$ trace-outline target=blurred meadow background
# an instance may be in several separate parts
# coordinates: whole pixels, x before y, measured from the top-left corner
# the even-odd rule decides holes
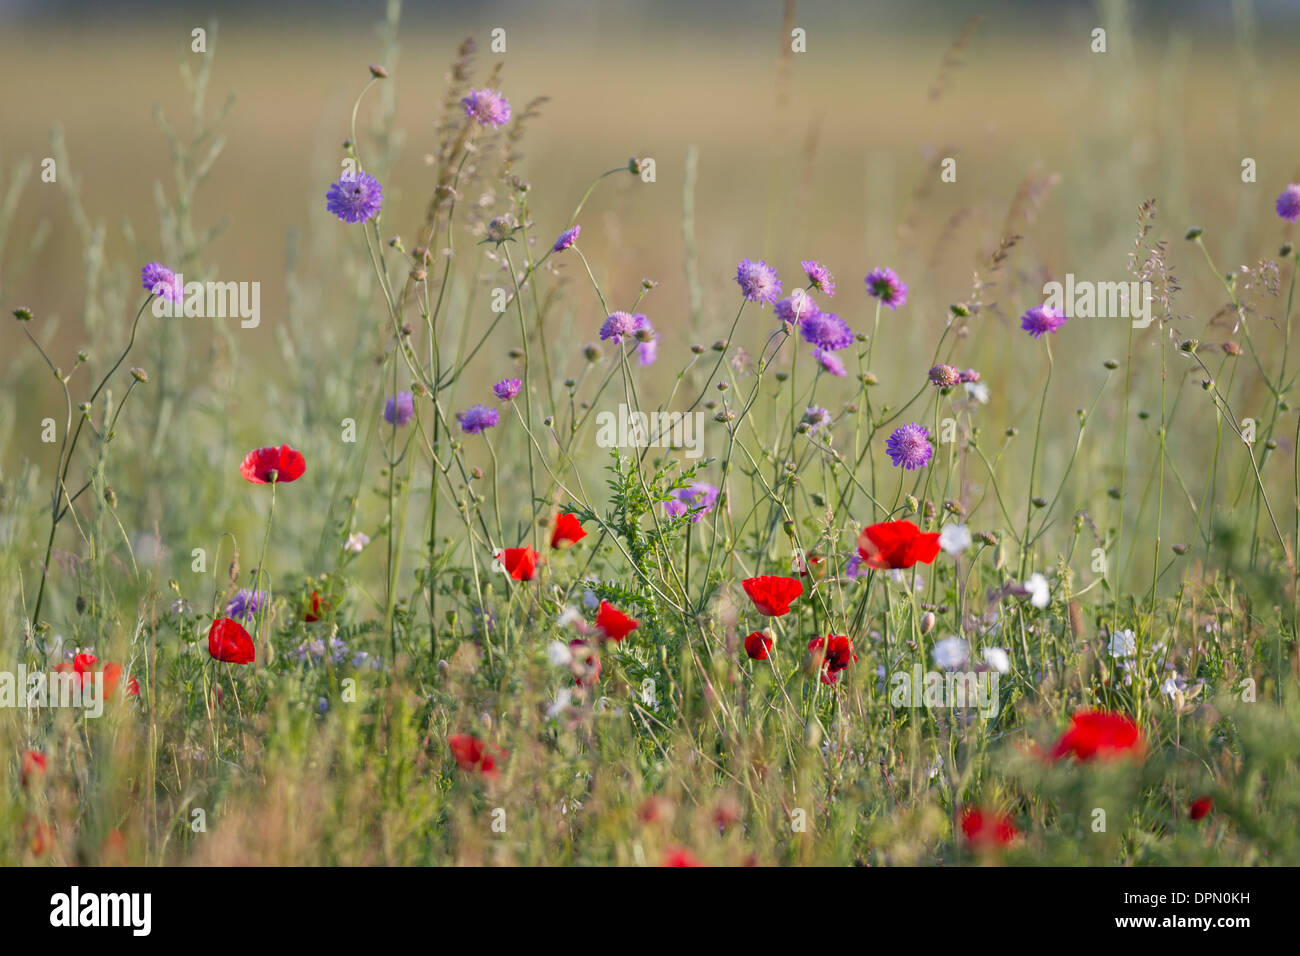
[[[0,665],[87,645],[141,677],[143,707],[100,728],[4,713],[4,740],[70,759],[39,809],[26,802],[18,762],[2,763],[0,859],[69,862],[640,862],[682,845],[711,862],[961,863],[956,815],[976,798],[1011,812],[1024,832],[1017,862],[1296,862],[1295,579],[1291,546],[1300,523],[1295,411],[1286,400],[1291,227],[1273,212],[1277,193],[1300,178],[1298,8],[1292,2],[680,2],[144,4],[0,3]],[[844,698],[794,689],[748,733],[750,697],[794,686],[742,675],[732,606],[700,634],[659,623],[608,543],[594,568],[646,616],[646,644],[611,669],[610,698],[652,676],[672,713],[599,732],[592,706],[556,730],[544,651],[563,603],[531,609],[490,593],[520,664],[479,666],[460,521],[448,508],[437,535],[458,564],[448,601],[425,622],[428,460],[409,458],[395,510],[381,414],[396,368],[391,324],[359,230],[325,211],[368,63],[387,69],[357,112],[357,148],[385,189],[381,231],[413,248],[437,183],[456,88],[490,86],[510,99],[517,125],[487,138],[457,207],[457,256],[439,342],[472,342],[491,324],[490,291],[511,281],[483,234],[491,218],[518,209],[507,177],[526,182],[531,258],[550,248],[594,178],[637,157],[656,160],[654,183],[626,174],[604,178],[581,209],[581,248],[612,308],[629,308],[647,278],[658,284],[639,303],[662,336],[659,362],[636,373],[643,405],[666,403],[693,344],[707,347],[681,395],[699,392],[737,308],[736,262],[764,258],[795,288],[802,258],[826,262],[840,287],[830,306],[858,333],[871,334],[874,304],[861,282],[872,267],[891,265],[910,286],[906,308],[883,314],[874,343],[874,403],[897,409],[922,388],[945,328],[945,362],[979,370],[990,400],[968,415],[994,473],[966,454],[946,486],[974,530],[997,531],[968,588],[998,606],[1027,570],[1053,573],[1053,608],[1016,639],[1015,688],[987,737],[955,718],[891,716],[874,688],[873,629],[920,638],[918,608],[887,600],[853,636],[864,656]],[[378,704],[338,708],[336,674],[253,671],[232,708],[212,695],[237,683],[205,658],[206,613],[252,579],[269,507],[237,470],[248,449],[285,442],[305,452],[307,474],[279,491],[266,565],[275,570],[280,661],[310,637],[297,603],[318,587],[336,603],[329,633],[386,660]],[[29,330],[81,398],[120,354],[142,297],[139,268],[155,259],[194,279],[261,283],[261,321],[147,318],[128,363],[147,374],[108,442],[83,445],[73,475],[111,505],[59,526],[41,619],[26,627],[39,577],[59,445],[42,441],[43,419],[67,417],[63,391],[9,312],[30,307]],[[1137,714],[1158,749],[1139,775],[1074,779],[1017,764],[1011,737],[1060,727],[1075,707],[1100,703]],[[1172,284],[1170,313],[1146,331],[1117,319],[1074,318],[1053,341],[1054,373],[1018,325],[1049,280],[1127,281],[1154,253]],[[605,315],[579,258],[556,255],[532,283],[551,345],[551,385],[582,376]],[[1162,709],[1163,657],[1132,692],[1099,650],[1119,625],[1138,629],[1143,647],[1185,644],[1179,673],[1210,682],[1202,702],[1255,673],[1268,708]],[[484,784],[493,801],[515,786],[510,842],[496,841],[447,757],[443,737],[471,726],[511,748],[507,784]],[[527,538],[526,438],[505,411],[495,448],[509,547]],[[520,371],[514,319],[483,347],[443,401],[453,411],[490,399],[489,384]],[[1239,418],[1258,419],[1259,481],[1276,511],[1276,537],[1243,448],[1217,416],[1197,349]],[[1038,492],[1051,500],[1031,560],[1017,548],[1041,400]],[[586,435],[575,467],[597,508],[612,508],[605,451]],[[1184,832],[1186,799],[1212,791],[1228,822],[1208,837]],[[1118,795],[1113,835],[1085,846],[1077,838],[1100,791]],[[753,358],[772,330],[771,312],[748,307],[731,347]],[[787,841],[789,807],[814,791],[820,843]],[[1227,358],[1220,345],[1245,342],[1223,278],[1231,271],[1254,337],[1251,357]],[[861,396],[856,370],[816,395],[836,413]],[[744,544],[756,564],[789,561],[770,538]],[[825,501],[801,502],[794,524],[814,537]],[[803,343],[779,353],[775,373],[810,364]],[[195,806],[223,820],[206,841],[191,826]],[[781,422],[791,399],[763,395],[762,421]],[[1113,561],[1103,589],[1088,562],[1097,546]],[[706,459],[729,453],[721,428],[705,432]],[[671,837],[654,799],[682,805]],[[570,589],[586,566],[555,556]],[[373,544],[354,556],[341,543],[361,530]],[[848,520],[885,520],[860,498]],[[492,471],[481,445],[468,442],[470,463]],[[48,821],[49,837],[35,850],[31,820]],[[356,444],[340,441],[344,419],[359,423]],[[806,53],[789,49],[793,28],[806,30]],[[120,400],[129,379],[119,374],[104,400]],[[193,29],[205,29],[207,53],[191,52]],[[940,181],[943,159],[956,159],[956,181]],[[960,599],[947,634],[966,628]],[[714,715],[715,685],[733,710]]]

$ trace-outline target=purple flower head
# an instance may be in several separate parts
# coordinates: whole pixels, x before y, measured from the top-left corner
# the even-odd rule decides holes
[[[163,264],[156,262],[149,262],[141,271],[143,288],[149,293],[174,302],[182,302],[184,297],[183,288],[178,278],[174,272]]]
[[[829,297],[833,297],[835,293],[835,286],[833,277],[829,270],[819,262],[811,260],[805,260],[800,263],[812,287],[823,293]]]
[[[792,295],[781,299],[775,303],[775,310],[777,318],[781,321],[795,323],[806,317],[816,314],[819,310],[814,300],[803,289],[796,289]]]
[[[921,425],[913,423],[898,428],[890,436],[886,444],[886,450],[895,467],[901,467],[907,470],[914,470],[928,465],[933,454],[933,450],[927,429]]]
[[[228,602],[226,606],[226,616],[238,620],[250,620],[259,614],[265,606],[267,597],[265,592],[244,588],[240,588]]]
[[[568,249],[572,247],[576,241],[581,231],[581,225],[574,225],[561,233],[554,244],[553,251],[557,253]]]
[[[457,414],[457,418],[465,434],[478,434],[489,428],[499,424],[499,414],[498,410],[485,405],[479,404]]]
[[[522,390],[522,381],[518,378],[507,378],[493,385],[493,392],[501,401],[510,401],[517,397]]]
[[[928,374],[929,381],[934,385],[940,388],[951,388],[961,383],[962,377],[961,371],[951,365],[941,364],[931,368]]]
[[[383,189],[375,178],[364,172],[346,175],[330,186],[327,195],[327,210],[343,221],[352,224],[364,222],[379,214],[383,201]]]
[[[471,88],[468,95],[461,99],[467,117],[475,119],[482,125],[497,128],[508,122],[511,116],[511,107],[502,94],[489,89],[475,90]]]
[[[844,576],[850,579],[865,577],[871,569],[864,567],[860,553],[855,551],[848,559],[844,566]]]
[[[1045,305],[1032,307],[1021,317],[1021,328],[1036,339],[1047,333],[1054,333],[1066,323],[1067,317],[1061,312]]]
[[[1289,184],[1279,196],[1276,202],[1276,212],[1279,217],[1291,223],[1296,223],[1300,218],[1300,184]]]
[[[822,407],[812,406],[807,407],[801,422],[809,426],[808,433],[813,435],[820,429],[829,428],[833,420],[832,416],[828,410]]]
[[[763,261],[755,262],[749,259],[744,259],[738,265],[735,280],[739,285],[745,299],[762,304],[775,304],[782,291],[781,281],[775,269],[769,266]]]
[[[813,354],[825,371],[836,377],[845,377],[847,373],[843,363],[834,353],[821,349],[815,349]]]
[[[875,268],[864,278],[869,295],[880,299],[881,303],[894,310],[906,303],[908,288],[892,268]]]
[[[601,340],[611,340],[618,344],[624,335],[632,335],[638,330],[638,317],[624,311],[617,311],[610,314],[602,325],[600,335]]]
[[[976,370],[972,369],[968,369],[960,373],[960,379],[962,383],[978,383],[980,380],[980,373]]]
[[[384,411],[384,418],[390,425],[401,426],[406,425],[414,415],[414,399],[411,392],[403,391],[388,399]]]
[[[853,342],[854,336],[852,331],[843,320],[833,313],[825,313],[819,311],[800,320],[800,331],[806,341],[824,351],[834,351],[847,347]]]
[[[638,313],[633,316],[634,322],[633,333],[639,342],[637,349],[639,364],[644,367],[652,365],[657,359],[659,341],[660,337],[646,316]]]
[[[689,512],[693,523],[697,523],[714,508],[719,494],[719,489],[715,486],[702,482],[695,482],[686,487],[674,489],[671,493],[673,497],[664,504],[665,513],[671,518],[677,518]]]

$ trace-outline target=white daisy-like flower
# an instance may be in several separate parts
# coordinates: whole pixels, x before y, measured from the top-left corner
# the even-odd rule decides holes
[[[969,656],[969,646],[966,641],[958,637],[954,636],[941,641],[937,642],[932,650],[932,656],[936,665],[947,670],[953,670],[965,664]]]
[[[1136,640],[1134,631],[1126,629],[1112,635],[1109,642],[1109,652],[1112,657],[1120,658],[1133,657],[1136,653]]]
[[[1010,662],[1008,653],[1003,648],[991,647],[987,647],[982,650],[983,661],[990,667],[1002,674],[1008,673],[1010,668]]]
[[[1031,604],[1036,608],[1043,609],[1050,604],[1050,588],[1046,577],[1040,573],[1034,572],[1023,585],[1028,593]]]
[[[939,543],[942,550],[951,556],[955,557],[972,545],[972,536],[967,526],[963,524],[947,524],[940,531]]]

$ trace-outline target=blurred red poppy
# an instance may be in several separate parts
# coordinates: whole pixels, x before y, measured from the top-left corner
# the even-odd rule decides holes
[[[976,849],[985,849],[1008,846],[1018,835],[1018,831],[1009,816],[996,812],[987,812],[978,808],[968,808],[962,812],[960,819],[960,827],[969,844]]]
[[[253,483],[282,483],[295,481],[305,472],[305,460],[303,455],[286,444],[277,448],[272,446],[255,449],[247,454],[241,465],[241,473],[245,479]]]
[[[678,847],[669,849],[664,856],[664,867],[697,867],[702,865],[696,857],[688,849]]]
[[[318,622],[328,607],[321,599],[317,591],[313,591],[309,601],[303,612],[303,620],[306,622]]]
[[[774,644],[774,638],[761,631],[755,631],[746,637],[744,641],[744,648],[748,657],[754,660],[767,660],[771,649]]]
[[[103,668],[105,693],[105,697],[111,697],[120,679],[122,671],[121,665],[111,661]],[[132,676],[128,681],[126,687],[126,695],[131,696],[138,696],[139,692],[138,680]]]
[[[848,668],[858,657],[854,650],[853,642],[847,637],[840,635],[828,635],[824,637],[817,637],[809,642],[808,647],[816,659],[820,657],[819,665],[822,670],[820,678],[824,684],[836,684],[840,672]]]
[[[20,782],[23,787],[28,786],[29,781],[38,776],[42,776],[47,772],[48,762],[46,755],[38,751],[27,750],[22,753],[20,764]]]
[[[572,654],[570,666],[575,678],[575,683],[579,686],[592,686],[598,682],[601,672],[601,662],[599,656],[593,652],[584,655],[583,651],[590,649],[590,645],[585,641],[580,639],[573,639],[568,643]]]
[[[497,553],[497,557],[501,564],[512,579],[523,581],[531,581],[535,575],[538,562],[540,555],[529,546],[517,548],[507,548]]]
[[[550,544],[553,549],[567,549],[586,536],[587,534],[581,523],[573,513],[563,513],[556,516],[551,537]]]
[[[495,751],[475,736],[468,734],[455,734],[447,737],[447,743],[458,766],[463,770],[480,772],[487,776],[495,776],[498,768],[496,764],[507,755],[505,751]]]
[[[803,584],[795,578],[773,575],[763,575],[746,579],[742,583],[743,588],[754,604],[757,611],[766,616],[782,616],[788,613],[792,602],[803,594]]]
[[[228,618],[220,618],[213,621],[208,635],[208,648],[211,656],[220,661],[237,664],[248,664],[253,662],[255,658],[254,644],[248,632],[237,622]]]
[[[1192,801],[1189,807],[1189,818],[1194,821],[1199,821],[1208,815],[1211,811],[1213,807],[1213,799],[1208,796],[1201,796]]]
[[[1144,746],[1139,728],[1132,719],[1122,713],[1101,711],[1083,711],[1074,715],[1069,726],[1058,741],[1050,755],[1057,761],[1075,755],[1081,762],[1098,758],[1106,759],[1118,756],[1141,756]]]
[[[912,521],[901,520],[875,524],[863,529],[858,542],[859,553],[866,567],[877,569],[904,569],[913,567],[917,562],[931,564],[940,550],[938,533],[922,533]]]
[[[607,601],[601,601],[596,618],[596,626],[606,638],[617,642],[622,640],[633,630],[639,626],[639,622],[616,608]]]

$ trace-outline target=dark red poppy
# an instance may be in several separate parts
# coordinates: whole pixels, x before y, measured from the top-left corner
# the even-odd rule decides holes
[[[255,660],[255,650],[251,635],[237,622],[228,618],[220,618],[213,621],[209,631],[208,642],[209,653],[216,660],[237,664],[249,664]]]
[[[674,847],[665,852],[663,866],[668,867],[697,867],[702,865],[699,861],[687,848]]]
[[[75,675],[84,693],[88,683],[93,682],[94,675],[102,671],[104,683],[104,698],[111,698],[119,681],[122,669],[121,665],[113,662],[107,664],[102,668],[98,668],[98,658],[93,654],[85,652],[76,655],[71,663],[63,662],[53,669],[58,673],[71,673]],[[133,677],[128,683],[128,695],[138,695],[138,681]]]
[[[940,550],[938,533],[922,533],[912,521],[901,520],[875,524],[863,529],[858,542],[859,553],[866,567],[877,569],[905,569],[919,563],[931,564]]]
[[[467,734],[456,734],[448,737],[447,742],[454,758],[462,770],[480,772],[487,776],[495,776],[498,769],[498,762],[503,760],[507,755],[505,751],[497,751],[473,735]]]
[[[105,693],[106,698],[112,696],[121,676],[122,670],[121,665],[111,661],[103,668]],[[139,696],[139,686],[137,678],[132,677],[127,681],[126,692],[128,696]]]
[[[572,655],[570,667],[578,686],[593,686],[598,682],[601,672],[601,663],[599,655],[593,652],[584,654],[583,652],[591,650],[590,644],[581,639],[572,639],[569,644]]]
[[[803,594],[803,585],[798,579],[774,575],[764,575],[745,579],[742,583],[743,588],[754,604],[757,611],[761,614],[775,617],[782,616],[789,612],[791,603]]]
[[[1096,758],[1106,759],[1118,756],[1141,756],[1144,749],[1141,733],[1136,723],[1126,715],[1117,712],[1095,711],[1083,711],[1074,715],[1069,726],[1058,741],[1051,754],[1053,759],[1060,760],[1072,755],[1085,762]]]
[[[1189,818],[1194,821],[1199,821],[1208,815],[1213,808],[1213,799],[1209,796],[1201,796],[1192,801],[1189,807]]]
[[[858,657],[854,650],[853,642],[847,637],[840,635],[828,635],[824,637],[816,637],[807,644],[816,661],[820,657],[819,665],[821,671],[820,680],[826,684],[836,684],[840,672],[848,668]]]
[[[20,782],[23,787],[28,786],[29,781],[38,776],[42,776],[47,772],[48,762],[46,755],[38,751],[27,750],[22,753],[20,764]]]
[[[305,460],[303,455],[286,444],[279,447],[272,446],[255,449],[247,454],[241,465],[241,473],[246,480],[257,484],[293,482],[305,472]]]
[[[1008,846],[1019,834],[1010,817],[1001,813],[974,808],[968,808],[962,812],[960,819],[960,827],[969,844],[975,849],[988,849]]]
[[[531,581],[535,575],[540,555],[529,546],[517,548],[507,548],[497,553],[498,559],[508,574],[513,579],[523,581]]]
[[[310,598],[305,607],[303,613],[303,620],[310,623],[319,621],[326,610],[328,610],[328,605],[322,601],[318,592],[313,591]]]
[[[575,515],[571,513],[563,513],[556,516],[551,537],[550,544],[553,549],[567,549],[585,537],[587,533]]]
[[[744,648],[748,657],[754,660],[767,660],[771,649],[774,643],[774,638],[761,631],[755,631],[746,637],[744,641]]]
[[[601,601],[595,621],[596,626],[606,638],[617,642],[622,640],[633,630],[639,626],[639,622],[616,608],[607,601]]]

